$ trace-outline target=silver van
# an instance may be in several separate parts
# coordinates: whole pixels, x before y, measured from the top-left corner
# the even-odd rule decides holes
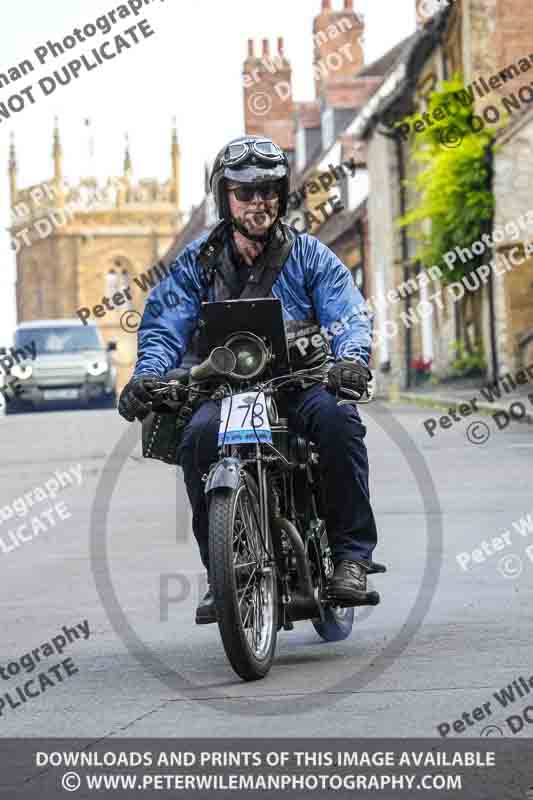
[[[22,384],[22,390],[18,397],[7,403],[5,411],[9,414],[24,410],[38,410],[57,405],[112,407],[116,406],[116,371],[109,354],[116,349],[116,342],[110,342],[106,347],[99,329],[94,323],[85,325],[78,319],[54,319],[20,323],[15,331],[14,344],[15,353],[25,351],[29,354],[25,361],[12,367],[11,374]]]

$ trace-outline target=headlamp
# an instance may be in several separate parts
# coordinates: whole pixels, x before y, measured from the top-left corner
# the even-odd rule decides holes
[[[236,361],[236,365],[233,371],[229,377],[238,380],[252,380],[260,375],[265,369],[270,359],[270,355],[266,346],[262,339],[253,334],[240,332],[234,334],[226,341],[225,346],[234,353]]]
[[[32,365],[28,364],[15,364],[11,370],[11,374],[15,377],[21,380],[25,380],[29,379],[32,375],[33,369]]]
[[[97,361],[95,362],[89,362],[87,365],[87,370],[88,374],[94,377],[98,377],[108,371],[108,366],[107,362],[103,361]]]

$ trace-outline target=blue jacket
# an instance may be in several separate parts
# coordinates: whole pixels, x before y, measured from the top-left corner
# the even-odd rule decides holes
[[[302,234],[297,237],[291,252],[271,291],[272,295],[281,301],[285,320],[317,320],[328,339],[335,358],[357,358],[368,365],[371,348],[371,323],[363,297],[355,285],[351,273],[328,247],[311,235]],[[170,274],[150,292],[138,333],[138,356],[134,376],[153,372],[160,376],[181,364],[200,316],[202,302],[214,300],[213,288],[209,286],[205,269],[197,260],[198,252],[208,236],[207,233],[186,247],[172,265]]]

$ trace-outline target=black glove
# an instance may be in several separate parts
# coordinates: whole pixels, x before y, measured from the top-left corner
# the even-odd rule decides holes
[[[150,412],[151,408],[150,404],[153,399],[152,391],[157,383],[161,381],[160,377],[154,374],[144,374],[140,376],[132,378],[124,388],[120,396],[118,406],[118,411],[120,415],[130,422],[134,421],[137,417],[140,421]]]
[[[369,368],[361,362],[355,361],[340,360],[333,365],[329,370],[328,375],[328,388],[337,395],[343,395],[343,390],[347,390],[344,395],[353,398],[355,393],[357,399],[366,396],[368,385],[372,378],[372,374]]]

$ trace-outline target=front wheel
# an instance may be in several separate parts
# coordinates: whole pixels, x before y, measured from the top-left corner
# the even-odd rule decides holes
[[[244,680],[251,681],[265,677],[271,668],[276,646],[278,605],[277,584],[271,536],[259,527],[260,519],[257,489],[252,477],[248,473],[245,480],[242,476],[236,489],[217,489],[209,502],[209,545],[210,583],[214,596],[220,633],[226,654],[235,672]]]

